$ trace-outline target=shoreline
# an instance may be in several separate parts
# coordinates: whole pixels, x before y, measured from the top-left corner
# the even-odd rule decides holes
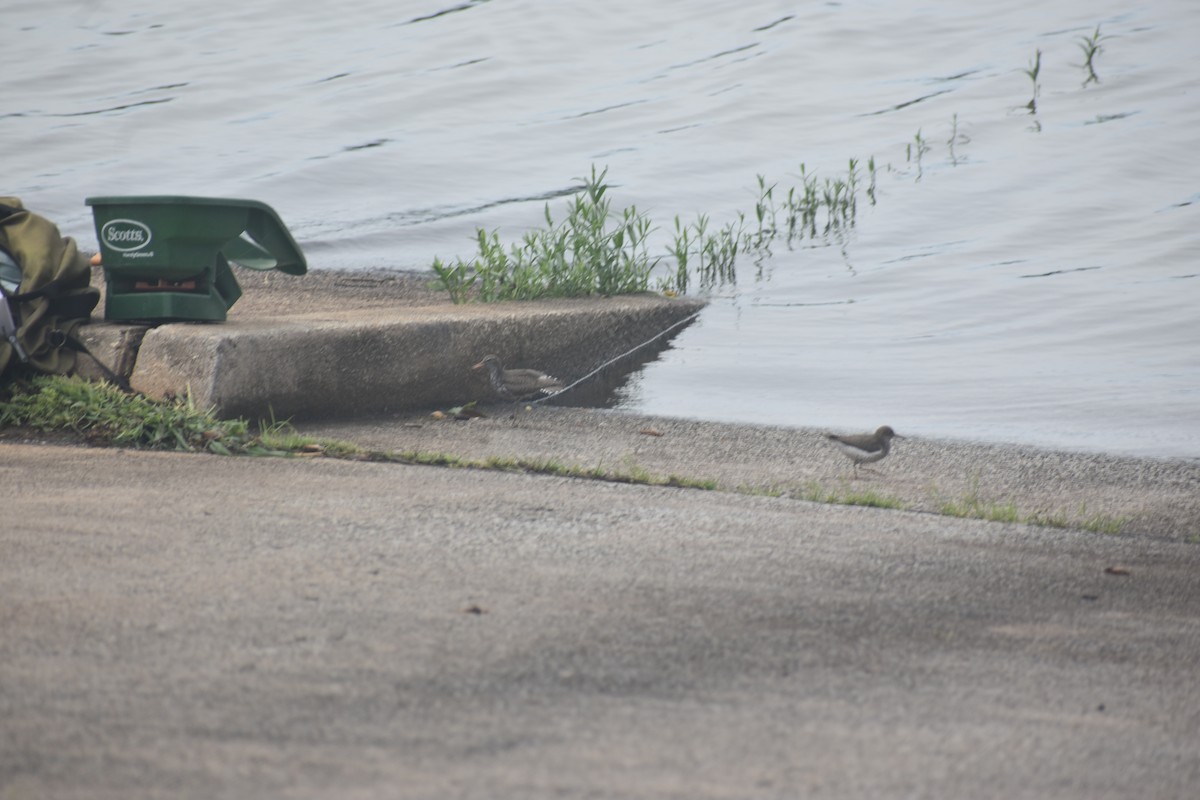
[[[376,451],[442,453],[470,459],[507,459],[622,472],[631,470],[698,481],[715,481],[719,490],[805,499],[821,492],[852,497],[872,493],[899,501],[905,510],[943,514],[946,503],[975,502],[978,512],[1001,511],[1011,503],[1022,522],[1039,517],[1047,526],[1077,528],[1127,518],[1121,534],[1200,543],[1200,465],[1181,461],[1066,452],[1029,447],[909,437],[895,444],[892,454],[859,479],[853,479],[850,462],[825,441],[824,430],[706,422],[599,409],[501,406],[481,409],[490,416],[467,421],[437,420],[428,414],[400,414],[384,418],[296,423],[301,434],[348,441]]]

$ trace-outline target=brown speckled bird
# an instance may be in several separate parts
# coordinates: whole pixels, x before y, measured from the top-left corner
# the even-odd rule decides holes
[[[895,433],[890,426],[882,426],[872,434],[841,436],[828,433],[827,438],[837,446],[839,450],[853,461],[856,478],[859,464],[880,461],[889,454],[892,438],[904,438]]]
[[[541,395],[550,395],[564,388],[564,384],[556,378],[534,369],[505,369],[499,357],[489,354],[471,368],[477,370],[482,369],[486,371],[490,384],[497,395],[504,400],[517,401]]]

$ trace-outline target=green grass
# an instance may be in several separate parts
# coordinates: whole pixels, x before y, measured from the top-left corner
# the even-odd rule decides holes
[[[835,489],[828,489],[818,483],[813,482],[805,485],[799,495],[801,499],[813,502],[840,505],[850,505],[892,509],[903,509],[907,506],[902,500],[896,497],[879,493],[872,489],[852,489],[845,484]]]
[[[338,440],[312,437],[298,433],[288,421],[269,424],[260,424],[259,438],[262,445],[273,452],[283,454],[318,455],[333,458],[356,458],[363,455],[363,449],[354,443]]]
[[[980,501],[977,496],[970,496],[944,502],[936,510],[943,515],[964,518],[975,518],[1001,522],[1021,522],[1025,521],[1013,502],[1003,503],[987,503]]]
[[[1129,517],[1115,517],[1104,514],[1087,514],[1086,504],[1081,505],[1078,514],[1071,515],[1064,512],[1041,511],[1022,513],[1013,501],[1002,502],[982,500],[979,489],[979,476],[972,476],[970,487],[965,494],[958,498],[938,501],[936,505],[937,513],[948,516],[1033,525],[1044,527],[1079,529],[1115,535],[1121,533],[1129,522]]]
[[[140,394],[129,394],[107,383],[53,375],[41,375],[9,382],[0,393],[0,428],[16,427],[45,432],[70,432],[90,445],[127,447],[137,449],[205,452],[221,455],[244,455],[265,456],[316,455],[332,457],[358,457],[362,450],[351,443],[302,436],[288,422],[261,422],[257,429],[243,419],[219,419],[211,408],[199,408],[189,396],[172,400],[155,400]]]
[[[38,376],[25,380],[13,381],[0,397],[0,427],[25,427],[41,431],[72,431],[91,444],[151,449],[205,451],[224,455],[233,453],[264,454],[270,449],[251,430],[246,421],[218,419],[211,411],[197,407],[189,397],[169,402],[151,400],[141,395],[130,395],[108,384],[58,376]]]
[[[1079,511],[1074,515],[1069,515],[1064,512],[1035,512],[1020,520],[1026,523],[1048,527],[1079,529],[1112,535],[1122,534],[1130,519],[1125,516],[1115,517],[1105,514],[1087,514],[1086,504],[1081,504]]]
[[[739,484],[733,491],[738,494],[750,496],[779,498],[787,495],[786,489],[776,486],[759,486],[748,484]]]
[[[553,459],[531,459],[496,456],[469,458],[450,453],[422,451],[373,451],[361,450],[341,456],[371,461],[461,469],[471,469],[525,473],[640,485],[695,489],[713,491],[719,488],[718,481],[670,474],[661,476],[636,465],[628,465],[623,469],[608,469],[601,466],[588,466],[565,464]]]

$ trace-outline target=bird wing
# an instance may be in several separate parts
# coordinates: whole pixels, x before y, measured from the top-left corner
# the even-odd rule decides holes
[[[878,452],[883,449],[880,441],[871,435],[856,435],[842,436],[830,434],[829,439],[858,449],[865,452],[872,453]]]

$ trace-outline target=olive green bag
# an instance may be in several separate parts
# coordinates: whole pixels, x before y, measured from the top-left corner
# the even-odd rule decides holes
[[[63,237],[52,222],[25,209],[18,198],[0,197],[0,295],[0,381],[6,380],[22,367],[48,373],[68,374],[74,369],[78,352],[87,352],[75,336],[78,328],[88,320],[99,299],[99,290],[91,286],[91,270],[88,261],[70,237]]]

